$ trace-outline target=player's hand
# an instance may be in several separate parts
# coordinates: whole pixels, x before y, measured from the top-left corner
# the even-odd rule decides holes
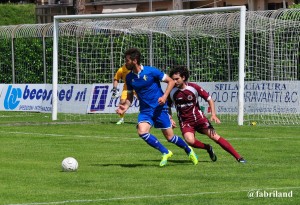
[[[217,116],[216,115],[212,115],[210,120],[218,124],[221,123],[221,122]]]
[[[160,105],[164,105],[165,104],[167,99],[166,98],[162,96],[162,98],[161,96],[158,100],[158,102]]]
[[[125,113],[127,109],[125,105],[120,104],[117,109],[116,112],[118,114],[124,114]]]
[[[119,95],[119,89],[115,88],[114,87],[111,91],[112,93],[112,97],[113,99],[118,97]]]
[[[172,128],[176,128],[177,126],[176,127],[176,123],[173,119],[169,119],[171,120]]]

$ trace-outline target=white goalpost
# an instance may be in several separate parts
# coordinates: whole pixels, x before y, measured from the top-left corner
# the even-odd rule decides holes
[[[189,50],[190,45],[189,40],[196,39],[199,31],[199,35],[216,35],[218,32],[210,34],[200,33],[202,29],[206,29],[197,22],[197,18],[211,21],[212,26],[221,22],[213,22],[215,16],[218,12],[226,18],[230,18],[234,21],[238,18],[239,22],[235,36],[239,40],[238,53],[238,61],[235,67],[238,68],[238,85],[239,89],[238,106],[238,124],[243,125],[243,106],[244,69],[245,27],[245,16],[246,10],[244,6],[234,6],[232,7],[213,8],[201,9],[184,10],[153,12],[112,14],[54,16],[53,41],[53,93],[58,93],[58,84],[65,82],[59,82],[59,70],[63,63],[59,55],[63,55],[63,47],[59,47],[60,42],[65,43],[67,38],[73,38],[72,42],[64,46],[78,46],[78,39],[85,35],[97,35],[103,32],[107,35],[125,35],[127,39],[130,38],[130,35],[135,36],[139,39],[143,38],[148,42],[143,45],[132,42],[125,42],[125,47],[131,46],[140,48],[148,53],[150,65],[154,61],[153,65],[166,70],[175,64],[184,64],[193,69]],[[175,59],[179,56],[170,56],[163,62],[155,62],[151,55],[168,55],[168,53],[163,53],[161,49],[172,51],[172,49],[176,50],[176,45],[185,46],[184,51],[179,51],[184,59]],[[158,35],[163,36],[171,44],[165,43],[165,46],[172,46],[169,48],[158,48],[148,43],[153,39],[153,35]],[[58,106],[58,95],[53,95],[52,106],[52,120],[57,120]],[[107,67],[113,69],[107,83],[112,80],[113,73],[121,64],[122,60],[117,60],[118,65],[111,61],[111,65],[106,64]],[[122,58],[122,53],[116,50],[115,52],[119,54],[117,58]],[[233,12],[234,14],[231,18],[227,12]],[[114,61],[115,56],[111,56],[110,60]],[[177,51],[170,55],[179,55]],[[96,83],[95,79],[91,79],[91,83]],[[206,17],[205,14],[211,14],[211,17]],[[78,53],[73,57],[78,59]],[[206,25],[210,25],[209,21]],[[111,55],[115,55],[112,51]],[[197,80],[196,76],[193,80]],[[160,50],[160,53],[155,52]]]
[[[272,125],[276,124],[291,125],[300,125],[300,43],[300,11],[296,9],[290,9],[274,11],[246,11],[244,6],[153,12],[111,14],[54,16],[53,29],[53,78],[52,91],[58,95],[53,95],[52,106],[52,120],[82,120],[102,122],[117,122],[118,116],[114,113],[120,99],[111,98],[112,79],[116,71],[123,63],[123,52],[132,46],[140,49],[143,55],[142,64],[154,66],[168,73],[174,65],[186,65],[190,71],[190,81],[197,83],[210,93],[215,102],[217,113],[222,122],[228,122],[240,125],[247,124]],[[136,99],[126,115],[127,121],[135,121],[138,110],[138,100]],[[210,109],[205,101],[199,101],[206,115],[210,115]],[[122,81],[118,88],[122,89]]]

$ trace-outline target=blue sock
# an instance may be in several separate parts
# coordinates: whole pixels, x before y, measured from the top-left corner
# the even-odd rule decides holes
[[[170,142],[185,150],[185,151],[188,155],[191,151],[191,150],[183,139],[178,136],[175,135],[171,138],[173,139],[167,140]]]
[[[158,150],[163,154],[165,153],[166,154],[169,152],[167,148],[166,148],[160,143],[156,137],[149,133],[146,133],[139,135],[145,142],[154,148]]]

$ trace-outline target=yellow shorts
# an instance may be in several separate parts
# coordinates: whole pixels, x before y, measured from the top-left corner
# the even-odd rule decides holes
[[[127,98],[127,94],[128,92],[127,91],[129,90],[125,89],[127,90],[123,89],[121,94],[121,98],[119,99],[124,100],[128,99]],[[134,90],[133,94],[137,97],[136,93]]]
[[[122,100],[126,100],[127,98],[127,90],[122,90],[121,97]]]

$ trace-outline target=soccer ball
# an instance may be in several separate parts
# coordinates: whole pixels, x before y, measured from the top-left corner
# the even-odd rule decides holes
[[[62,170],[66,172],[70,172],[75,171],[78,169],[78,163],[76,159],[72,157],[69,157],[65,158],[62,162]]]

